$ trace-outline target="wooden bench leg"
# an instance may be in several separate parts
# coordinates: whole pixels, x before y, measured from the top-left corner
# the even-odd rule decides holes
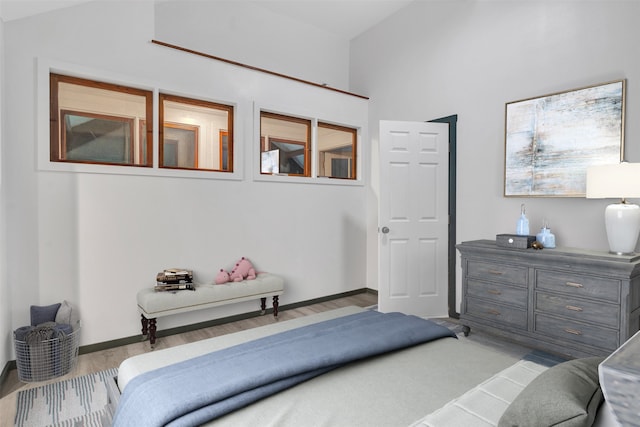
[[[264,315],[266,311],[266,297],[262,297],[264,298],[261,298],[261,314]]]
[[[273,296],[273,309],[274,317],[277,317],[278,315],[279,300],[279,296],[277,295],[275,296]]]
[[[152,347],[152,349],[156,342],[156,318],[152,318],[150,319],[149,320],[149,340]]]
[[[146,340],[148,333],[148,319],[143,315],[141,315],[142,333],[142,341]]]

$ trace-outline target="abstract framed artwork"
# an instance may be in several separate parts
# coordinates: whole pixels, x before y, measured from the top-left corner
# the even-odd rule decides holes
[[[505,109],[505,170],[504,193],[505,197],[584,197],[586,190],[586,170],[588,166],[619,163],[623,158],[624,141],[625,79],[593,86],[507,103]]]

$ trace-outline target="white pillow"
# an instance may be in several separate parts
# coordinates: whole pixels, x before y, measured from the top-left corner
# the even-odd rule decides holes
[[[77,310],[73,308],[71,304],[65,300],[61,304],[58,310],[55,318],[55,322],[62,324],[67,324],[71,325],[74,330],[79,326],[79,316]]]

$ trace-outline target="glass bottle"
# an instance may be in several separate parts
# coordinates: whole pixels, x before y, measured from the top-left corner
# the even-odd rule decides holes
[[[521,206],[521,215],[517,222],[516,233],[518,235],[529,235],[529,221],[526,216],[525,206],[523,203]]]
[[[543,226],[540,231],[536,236],[536,240],[542,244],[544,248],[556,248],[555,241],[555,236],[548,227],[546,221],[544,221]]]

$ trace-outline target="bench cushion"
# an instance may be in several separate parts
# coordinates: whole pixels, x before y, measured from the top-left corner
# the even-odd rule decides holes
[[[153,318],[201,309],[226,304],[251,300],[268,296],[282,295],[284,283],[281,277],[268,273],[259,273],[255,279],[238,282],[231,282],[219,285],[215,284],[195,284],[195,291],[185,290],[174,292],[157,292],[152,288],[145,288],[137,293],[137,302],[140,313],[147,318]]]

